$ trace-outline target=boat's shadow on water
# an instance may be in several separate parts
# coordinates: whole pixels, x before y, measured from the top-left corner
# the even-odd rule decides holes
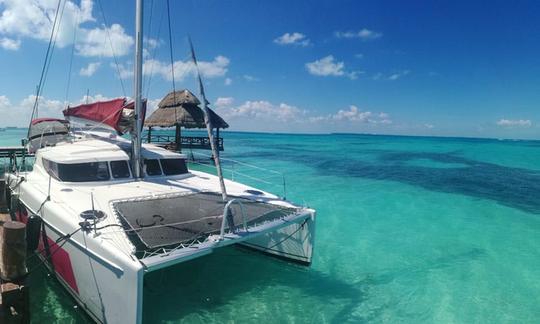
[[[235,319],[240,322],[252,322],[258,318],[263,321],[273,317],[276,322],[282,320],[290,305],[302,306],[303,301],[297,299],[299,295],[308,298],[317,298],[317,304],[327,301],[338,301],[344,304],[344,310],[342,316],[348,313],[347,308],[353,307],[364,301],[363,283],[353,284],[337,279],[313,269],[289,263],[241,248],[230,247],[221,249],[211,255],[188,262],[160,272],[152,273],[145,277],[144,314],[144,322],[184,321],[198,319],[202,322],[214,322],[227,321],[223,314],[227,316],[238,315]],[[309,318],[317,317],[319,311],[312,309],[305,309],[297,320],[311,322]],[[250,297],[242,303],[238,301],[246,293]],[[268,288],[275,296],[268,300]],[[279,311],[282,304],[281,314],[271,314],[275,311]],[[260,309],[261,303],[269,308]],[[291,290],[296,291],[293,296],[289,295]]]
[[[475,248],[422,261],[418,264],[362,275],[362,279],[348,282],[314,269],[294,265],[259,254],[234,247],[224,248],[209,256],[190,261],[167,270],[153,273],[145,277],[144,312],[144,322],[148,323],[193,321],[200,322],[225,322],[232,318],[240,322],[282,322],[285,318],[292,320],[290,316],[284,316],[292,307],[297,309],[293,313],[295,322],[305,323],[331,322],[329,323],[360,322],[370,322],[380,317],[388,310],[394,309],[395,305],[373,303],[368,300],[377,295],[378,290],[399,280],[416,280],[435,271],[446,271],[450,268],[465,266],[486,256],[483,250]],[[324,312],[321,308],[329,305],[335,309],[332,316],[327,311],[323,319],[319,316]],[[238,300],[247,294],[249,298],[242,302]],[[274,296],[269,299],[268,290]],[[396,296],[396,304],[400,302]],[[364,308],[368,310],[357,311]]]

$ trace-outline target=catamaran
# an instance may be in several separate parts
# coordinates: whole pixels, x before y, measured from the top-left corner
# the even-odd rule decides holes
[[[236,244],[289,260],[309,265],[312,261],[316,210],[294,204],[276,195],[222,177],[219,155],[215,147],[202,82],[199,74],[199,87],[215,164],[217,175],[189,169],[185,155],[149,144],[142,144],[140,135],[144,112],[144,102],[141,95],[142,65],[142,0],[136,0],[136,46],[134,102],[128,103],[124,98],[67,108],[64,112],[66,119],[41,118],[32,120],[27,142],[28,151],[36,154],[32,171],[15,169],[5,175],[11,208],[16,219],[27,223],[29,247],[36,251],[61,283],[93,320],[100,323],[142,323],[143,289],[146,274],[207,255],[220,248]],[[81,120],[98,121],[102,127],[79,127]],[[119,131],[130,133],[130,140],[118,135]],[[105,125],[115,132],[104,130]],[[192,49],[195,67],[197,62]]]

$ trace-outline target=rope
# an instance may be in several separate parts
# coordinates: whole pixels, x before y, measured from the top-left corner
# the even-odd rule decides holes
[[[47,256],[36,266],[29,270],[25,276],[28,276],[35,271],[49,260],[66,244],[71,236],[75,234],[82,229],[80,227],[73,232],[60,237],[55,241],[56,247],[56,249]],[[40,253],[40,254],[48,249],[46,246],[45,248],[38,252]],[[38,251],[37,253],[33,255],[26,259],[32,258],[37,255]],[[59,245],[57,244],[61,242],[63,242]]]
[[[151,0],[150,5],[150,12],[148,22],[148,35],[151,35],[152,25],[153,14],[154,8],[154,2],[155,1]],[[145,85],[147,81],[147,78],[144,78],[144,74],[143,77],[143,81],[142,88],[145,89]],[[147,39],[150,40],[150,38]]]
[[[167,12],[168,22],[169,42],[170,47],[169,45],[170,52],[169,50],[171,65],[172,84],[173,88],[173,101],[176,105],[176,97],[175,80],[174,67],[173,52],[172,31],[171,25],[170,10],[170,0],[167,0]],[[177,124],[177,110],[175,107],[174,111],[175,115],[175,124]],[[177,143],[178,147],[179,143]],[[179,127],[178,124],[177,127]]]
[[[31,117],[28,129],[28,133],[27,136],[29,136],[32,123],[32,121],[37,114],[38,105],[46,71],[47,63],[52,55],[51,49],[53,48],[52,43],[53,43],[56,26],[58,20],[59,12],[60,7],[62,0],[59,0],[57,6],[53,23],[53,28],[52,28],[43,65],[39,82],[36,91],[36,96],[32,111]]]
[[[70,56],[70,60],[66,90],[65,99],[64,101],[67,105],[69,94],[71,81],[71,77],[73,61],[76,42],[76,38],[80,19],[80,12],[78,13],[74,28],[74,32],[72,42],[73,43]]]
[[[61,10],[58,21],[56,31],[52,45],[51,56],[47,64],[46,70],[43,82],[44,83],[43,88],[45,84],[47,79],[52,60],[52,54],[54,51],[56,45],[56,41],[59,33],[60,26],[67,1],[68,0],[64,0],[64,3]],[[43,92],[43,89],[41,89],[41,92]],[[37,114],[37,109],[36,112]]]
[[[126,97],[127,96],[122,78],[120,76],[120,67],[118,61],[118,59],[115,53],[114,48],[108,27],[107,28],[108,24],[102,5],[101,0],[97,0],[98,5],[105,25],[105,30],[106,30],[109,43],[114,60],[121,86],[124,97]]]
[[[282,240],[268,248],[265,249],[272,249],[278,245],[284,242],[290,238],[295,234],[302,229],[303,229],[304,225],[307,223],[308,219],[306,218],[302,224],[292,233]]]
[[[174,69],[173,52],[172,31],[171,25],[170,10],[170,0],[167,0],[167,12],[168,22],[169,42],[170,47],[169,45],[170,52],[169,50],[171,65],[172,84],[174,93],[175,95],[175,78]],[[176,101],[176,98],[173,99]]]
[[[148,97],[152,82],[153,72],[154,68],[154,64],[150,64],[150,69],[146,83],[146,98],[148,98]],[[161,32],[162,23],[163,19],[164,11],[162,11],[161,14],[159,21],[158,30],[156,39],[158,39],[159,40]],[[156,57],[157,51],[157,46],[153,49],[152,58],[152,62],[154,62]]]

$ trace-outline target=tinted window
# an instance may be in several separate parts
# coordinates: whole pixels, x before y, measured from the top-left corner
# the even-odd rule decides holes
[[[42,159],[42,162],[45,169],[53,178],[58,179],[58,174],[57,163],[44,159]]]
[[[163,159],[162,158],[161,163],[163,169],[163,173],[166,175],[174,175],[183,174],[188,172],[186,164],[184,159]]]
[[[65,164],[56,164],[55,162],[58,172],[58,178],[63,181],[72,182],[77,182],[100,181],[109,180],[110,176],[107,162],[91,162],[89,163]]]
[[[159,160],[155,159],[146,159],[148,160],[144,160],[144,163],[145,173],[150,176],[157,175],[161,175],[161,169],[159,164]]]
[[[129,178],[130,176],[129,166],[127,162],[128,161],[111,161],[110,164],[111,167],[111,171],[113,178]]]

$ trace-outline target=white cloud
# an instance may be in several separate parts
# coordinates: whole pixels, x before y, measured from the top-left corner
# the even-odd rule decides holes
[[[85,67],[81,68],[81,69],[79,72],[80,75],[89,77],[93,75],[98,69],[101,65],[101,63],[99,62],[92,62],[94,63],[90,63]]]
[[[238,119],[246,118],[250,120],[278,121],[283,122],[297,122],[304,112],[297,107],[284,103],[274,104],[264,100],[254,101],[246,101],[242,104],[238,106],[234,106],[234,98],[230,97],[219,97],[214,104],[218,113],[224,116],[225,118]]]
[[[424,124],[425,127],[429,129],[433,129],[434,127],[434,125],[432,124],[426,123],[428,124]]]
[[[309,73],[313,75],[322,76],[343,76],[345,73],[344,69],[345,65],[344,62],[337,62],[332,55],[329,55],[324,58],[307,63],[305,65]]]
[[[10,106],[11,104],[9,98],[8,99],[5,95],[1,95],[0,98],[0,109],[3,109]]]
[[[401,78],[410,74],[412,72],[409,70],[403,70],[401,71],[395,72],[391,74],[387,75],[384,74],[379,72],[374,74],[372,77],[373,80],[382,80],[395,81]]]
[[[335,114],[331,116],[335,120],[341,120],[354,121],[365,122],[369,121],[369,118],[373,115],[371,112],[367,111],[364,112],[359,110],[357,106],[351,105],[348,110],[340,110]]]
[[[296,107],[283,103],[275,105],[267,101],[247,101],[240,106],[230,109],[228,115],[232,117],[246,117],[260,119],[276,119],[285,122],[290,122],[295,120],[301,114],[301,110]]]
[[[365,72],[359,71],[345,71],[345,63],[341,61],[336,61],[332,54],[325,57],[315,61],[306,63],[305,66],[309,73],[313,75],[320,76],[347,76],[352,80],[357,79],[358,75]]]
[[[110,63],[110,67],[116,72],[117,76],[118,77],[122,79],[127,79],[133,77],[134,73],[133,66],[127,66],[123,64],[118,64],[118,68],[115,63]]]
[[[234,102],[234,98],[230,97],[220,97],[215,101],[214,105],[217,109],[224,108],[231,108]]]
[[[333,114],[331,114],[324,116],[313,116],[308,119],[312,122],[341,122],[363,123],[374,124],[391,124],[393,123],[388,113],[383,112],[379,113],[374,113],[370,111],[361,111],[358,107],[354,105],[350,105],[348,109],[342,109]]]
[[[354,55],[356,59],[357,58],[360,59],[364,58],[364,54],[360,53],[358,53]]]
[[[147,104],[147,108],[146,115],[147,117],[155,111],[158,107],[159,101],[160,103],[162,99],[161,98],[159,99],[148,99]]]
[[[303,34],[298,32],[295,32],[291,33],[286,33],[279,37],[275,39],[274,38],[274,43],[281,45],[295,45],[305,47],[309,45],[310,45],[310,40]]]
[[[0,16],[0,34],[21,37],[25,37],[45,41],[49,40],[50,35],[58,2],[49,0],[19,1],[21,0],[2,0],[3,11]],[[72,1],[66,1],[63,11],[62,19],[57,27],[58,32],[57,43],[58,47],[63,47],[71,43],[73,38],[73,33],[77,25],[93,21],[92,12],[93,4],[91,0],[82,0],[79,7]]]
[[[230,78],[225,78],[224,83],[227,87],[228,86],[232,84],[233,80]]]
[[[526,120],[522,119],[516,120],[505,119],[501,119],[495,123],[499,126],[506,127],[531,127],[532,125],[532,121],[530,120]]]
[[[77,41],[75,45],[77,54],[84,56],[101,56],[112,57],[111,42],[114,47],[114,54],[121,56],[128,54],[133,43],[133,38],[125,33],[124,28],[117,23],[110,26],[88,27],[88,25],[96,21],[92,14],[93,0],[81,0],[79,6],[73,1],[66,1],[61,4],[62,16],[57,27],[56,46],[61,48],[71,44],[75,38],[75,32]],[[49,41],[58,1],[46,0],[23,1],[17,0],[1,0],[2,10],[0,17],[0,34],[8,39],[16,38],[18,43],[10,44],[20,46],[21,39],[28,38],[43,41]],[[108,35],[110,35],[111,41],[109,41]]]
[[[349,39],[356,38],[360,39],[364,41],[377,39],[382,37],[384,35],[380,32],[377,32],[364,28],[358,31],[344,31],[346,32],[338,31],[333,34],[338,38],[344,38]]]
[[[7,96],[0,96],[0,115],[5,116],[9,116],[9,118],[4,118],[0,120],[0,124],[4,126],[28,126],[36,97],[35,95],[30,95],[16,103],[12,102]],[[39,116],[56,117],[62,117],[61,111],[67,106],[64,102],[57,100],[51,100],[40,96],[39,103]]]
[[[399,72],[394,73],[389,76],[388,75],[388,80],[393,81],[397,80],[402,77],[407,75],[411,72],[408,70],[404,70]]]
[[[119,56],[123,56],[129,53],[134,41],[132,37],[126,34],[124,28],[118,24],[114,24],[109,27],[103,26],[100,28],[96,28],[89,30],[81,30],[76,45],[75,43],[76,53],[79,55],[87,57],[98,56],[113,57],[113,55]]]
[[[245,74],[244,76],[243,74],[243,78],[247,81],[251,82],[260,81],[260,79],[256,77],[249,75]]]
[[[15,40],[10,38],[5,37],[1,39],[0,40],[0,47],[4,48],[3,49],[15,51],[19,49],[21,44],[21,41],[19,40]]]
[[[213,61],[198,61],[199,70],[204,78],[212,78],[223,77],[228,72],[228,68],[230,61],[227,57],[220,55],[215,57]],[[151,59],[144,62],[143,71],[145,75],[153,74],[154,75],[158,75],[167,80],[172,80],[171,69],[171,64]],[[184,61],[180,60],[174,62],[174,68],[175,78],[178,82],[189,76],[196,76],[196,68],[191,60]],[[121,76],[130,77],[132,72],[130,76],[129,73],[121,74]]]

